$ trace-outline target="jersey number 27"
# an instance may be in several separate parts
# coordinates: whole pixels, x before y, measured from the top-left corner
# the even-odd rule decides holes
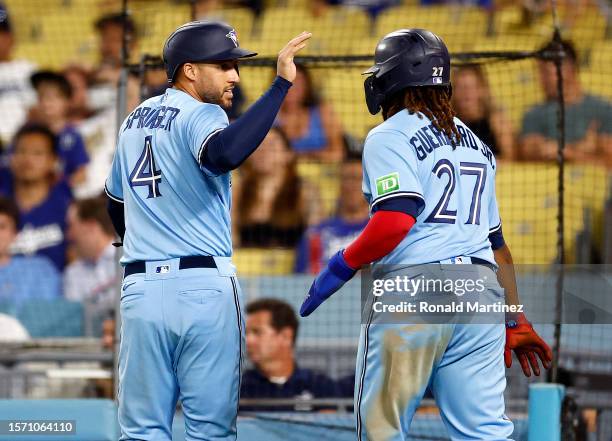
[[[457,210],[448,210],[448,205],[455,189],[456,181],[455,169],[452,163],[446,159],[442,159],[437,162],[432,171],[438,178],[442,178],[444,174],[448,176],[448,182],[439,201],[431,213],[424,222],[432,223],[444,223],[455,224],[457,217]],[[461,175],[475,176],[475,182],[472,194],[468,218],[465,224],[471,224],[480,225],[481,200],[486,181],[487,173],[487,169],[485,164],[469,162],[461,162],[459,168]]]
[[[159,190],[159,185],[162,179],[162,174],[161,170],[157,169],[152,148],[152,136],[146,136],[143,150],[135,166],[130,175],[129,182],[132,187],[139,186],[147,186],[149,190],[148,198],[154,198],[162,196]]]

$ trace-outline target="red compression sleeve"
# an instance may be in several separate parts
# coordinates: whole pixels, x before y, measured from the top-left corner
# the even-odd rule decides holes
[[[376,211],[362,232],[353,243],[348,246],[344,252],[344,257],[348,265],[354,269],[358,269],[363,265],[368,264],[383,257],[391,252],[404,238],[416,221],[414,217],[403,212],[387,211]]]

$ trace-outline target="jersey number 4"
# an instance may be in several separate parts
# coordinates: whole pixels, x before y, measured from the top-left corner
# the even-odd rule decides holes
[[[159,184],[161,183],[162,175],[161,170],[157,169],[153,153],[151,139],[152,141],[152,136],[146,136],[145,141],[144,148],[136,164],[135,168],[131,172],[129,180],[132,187],[139,186],[147,186],[149,190],[148,198],[154,198],[162,196],[159,190]]]
[[[432,171],[438,178],[442,178],[444,175],[448,175],[448,182],[444,190],[441,198],[425,221],[431,223],[444,223],[455,224],[457,217],[457,210],[448,210],[449,201],[455,189],[456,181],[455,170],[453,165],[448,159],[442,159],[436,163]],[[470,209],[468,218],[465,224],[471,224],[480,225],[481,200],[486,181],[487,169],[485,164],[469,162],[461,162],[459,168],[460,172],[460,176],[467,175],[476,177],[470,205]]]

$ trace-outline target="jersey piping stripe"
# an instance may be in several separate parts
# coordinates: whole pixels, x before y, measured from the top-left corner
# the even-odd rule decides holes
[[[491,229],[489,229],[489,233],[492,233],[499,230],[501,227],[501,221],[497,226]]]
[[[224,129],[225,128],[220,128],[210,133],[202,143],[198,153],[198,161],[200,165],[202,165],[204,149],[211,138],[213,136]]]
[[[109,198],[115,201],[120,203],[124,203],[123,199],[121,199],[111,194],[105,184],[105,189],[104,187],[105,192]]]
[[[369,315],[366,325],[365,334],[365,342],[364,353],[362,361],[362,370],[360,375],[359,382],[357,401],[356,406],[357,428],[357,440],[360,441],[362,440],[362,430],[361,407],[363,392],[367,363],[367,358],[369,346],[369,330],[371,323],[373,315],[374,309],[372,308]]]
[[[239,408],[240,392],[241,387],[242,369],[242,329],[241,312],[240,303],[235,280],[233,276],[230,278],[232,285],[236,310],[239,333],[239,377],[238,392],[237,409]]]
[[[371,205],[370,208],[372,208],[377,204],[383,201],[398,197],[416,197],[421,199],[425,201],[424,197],[420,194],[415,192],[396,192],[391,194],[383,196],[382,196],[374,200]]]

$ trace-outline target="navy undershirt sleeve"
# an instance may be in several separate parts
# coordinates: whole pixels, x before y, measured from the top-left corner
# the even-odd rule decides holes
[[[395,197],[381,202],[375,205],[372,210],[372,214],[380,210],[401,212],[410,215],[416,219],[423,209],[424,205],[421,199],[409,197]]]
[[[108,198],[107,210],[116,232],[123,242],[125,232],[125,225],[124,208],[124,204],[116,201],[110,198]]]
[[[246,112],[209,140],[202,150],[200,163],[220,174],[237,168],[258,147],[272,126],[283,101],[292,83],[279,76],[277,76],[269,90],[256,101]]]
[[[491,244],[492,249],[495,250],[501,248],[505,243],[503,236],[501,225],[497,230],[489,234],[489,240]]]

